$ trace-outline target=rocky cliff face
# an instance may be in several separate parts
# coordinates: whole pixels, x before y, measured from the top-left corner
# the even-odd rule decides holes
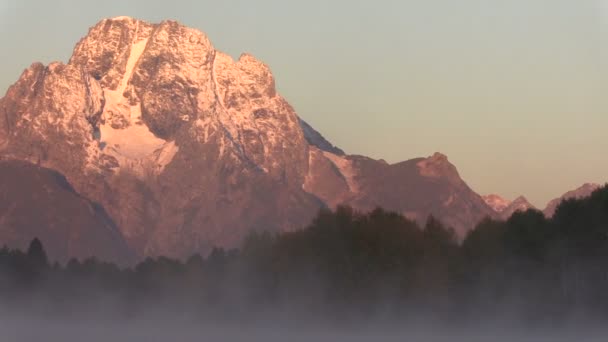
[[[344,203],[365,210],[378,206],[399,211],[421,220],[432,214],[443,220],[462,234],[484,216],[493,214],[491,210],[460,178],[454,166],[441,154],[393,165],[363,157],[347,156],[297,116],[293,108],[276,91],[273,76],[268,67],[250,55],[244,54],[237,60],[215,49],[203,33],[171,21],[152,24],[130,18],[122,17],[101,21],[78,43],[68,64],[31,65],[0,102],[0,152],[5,158],[23,160],[49,167],[64,174],[79,193],[102,205],[120,229],[127,242],[140,256],[161,254],[180,257],[209,250],[212,245],[235,246],[251,230],[291,230],[305,225],[319,208]]]

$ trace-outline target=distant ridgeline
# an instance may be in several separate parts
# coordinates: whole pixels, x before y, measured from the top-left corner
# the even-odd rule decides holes
[[[334,211],[322,210],[306,229],[282,234],[254,233],[249,236],[240,250],[215,249],[208,257],[192,256],[185,263],[164,257],[150,258],[131,269],[121,269],[115,265],[90,259],[83,262],[73,259],[65,265],[49,265],[42,244],[37,239],[32,242],[27,252],[6,249],[0,250],[0,297],[3,307],[25,310],[50,309],[57,313],[83,307],[95,308],[102,302],[104,308],[121,312],[142,313],[152,308],[199,314],[203,317],[259,318],[256,313],[277,313],[320,319],[365,319],[383,312],[393,318],[432,317],[457,324],[480,319],[512,317],[530,325],[565,321],[581,315],[601,319],[608,318],[608,298],[605,294],[608,284],[608,186],[594,192],[589,198],[565,200],[558,208],[554,216],[548,220],[540,211],[515,212],[507,221],[485,220],[459,244],[451,231],[431,216],[423,228],[401,215],[378,209],[364,215],[347,207],[339,207]]]

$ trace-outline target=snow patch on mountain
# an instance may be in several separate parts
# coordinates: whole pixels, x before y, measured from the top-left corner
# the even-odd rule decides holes
[[[127,114],[127,127],[114,129],[108,121],[100,126],[100,143],[104,151],[109,150],[129,159],[143,159],[151,155],[168,142],[155,136],[141,120],[141,109],[139,104],[127,108],[127,113],[122,112],[121,114]],[[104,115],[111,115],[111,113],[104,113]]]
[[[125,91],[126,87],[132,76],[136,64],[139,60],[148,42],[149,38],[145,38],[140,41],[132,44],[130,50],[130,54],[127,63],[125,73],[119,84],[117,91],[121,94]]]
[[[146,169],[151,167],[157,172],[162,171],[178,151],[177,145],[172,141],[167,141],[154,135],[143,121],[140,101],[136,99],[137,103],[132,105],[131,100],[125,97],[125,92],[128,88],[135,68],[143,53],[150,38],[146,37],[131,44],[129,56],[126,65],[125,72],[117,86],[116,90],[103,89],[105,104],[99,128],[99,147],[103,152],[116,158],[120,166],[129,168],[139,174],[143,174]]]

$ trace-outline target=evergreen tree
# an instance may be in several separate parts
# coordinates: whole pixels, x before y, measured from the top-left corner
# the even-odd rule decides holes
[[[28,248],[27,253],[27,257],[32,268],[36,270],[40,270],[48,268],[49,264],[47,256],[42,243],[38,238],[34,238],[31,242]]]

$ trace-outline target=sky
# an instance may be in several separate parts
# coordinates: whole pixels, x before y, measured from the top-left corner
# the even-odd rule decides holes
[[[251,53],[269,65],[273,71],[279,91],[294,107],[299,115],[335,144],[351,154],[358,154],[393,162],[432,155],[436,151],[446,154],[468,184],[480,194],[495,193],[511,199],[523,194],[536,206],[543,208],[547,201],[587,182],[607,183],[608,177],[608,0],[400,0],[396,1],[318,0],[295,1],[271,0],[160,1],[156,0],[117,1],[55,0],[0,0],[0,94],[4,92],[32,62],[67,61],[74,46],[90,27],[103,18],[125,15],[153,22],[172,19],[206,32],[216,48],[237,57],[243,52]]]

